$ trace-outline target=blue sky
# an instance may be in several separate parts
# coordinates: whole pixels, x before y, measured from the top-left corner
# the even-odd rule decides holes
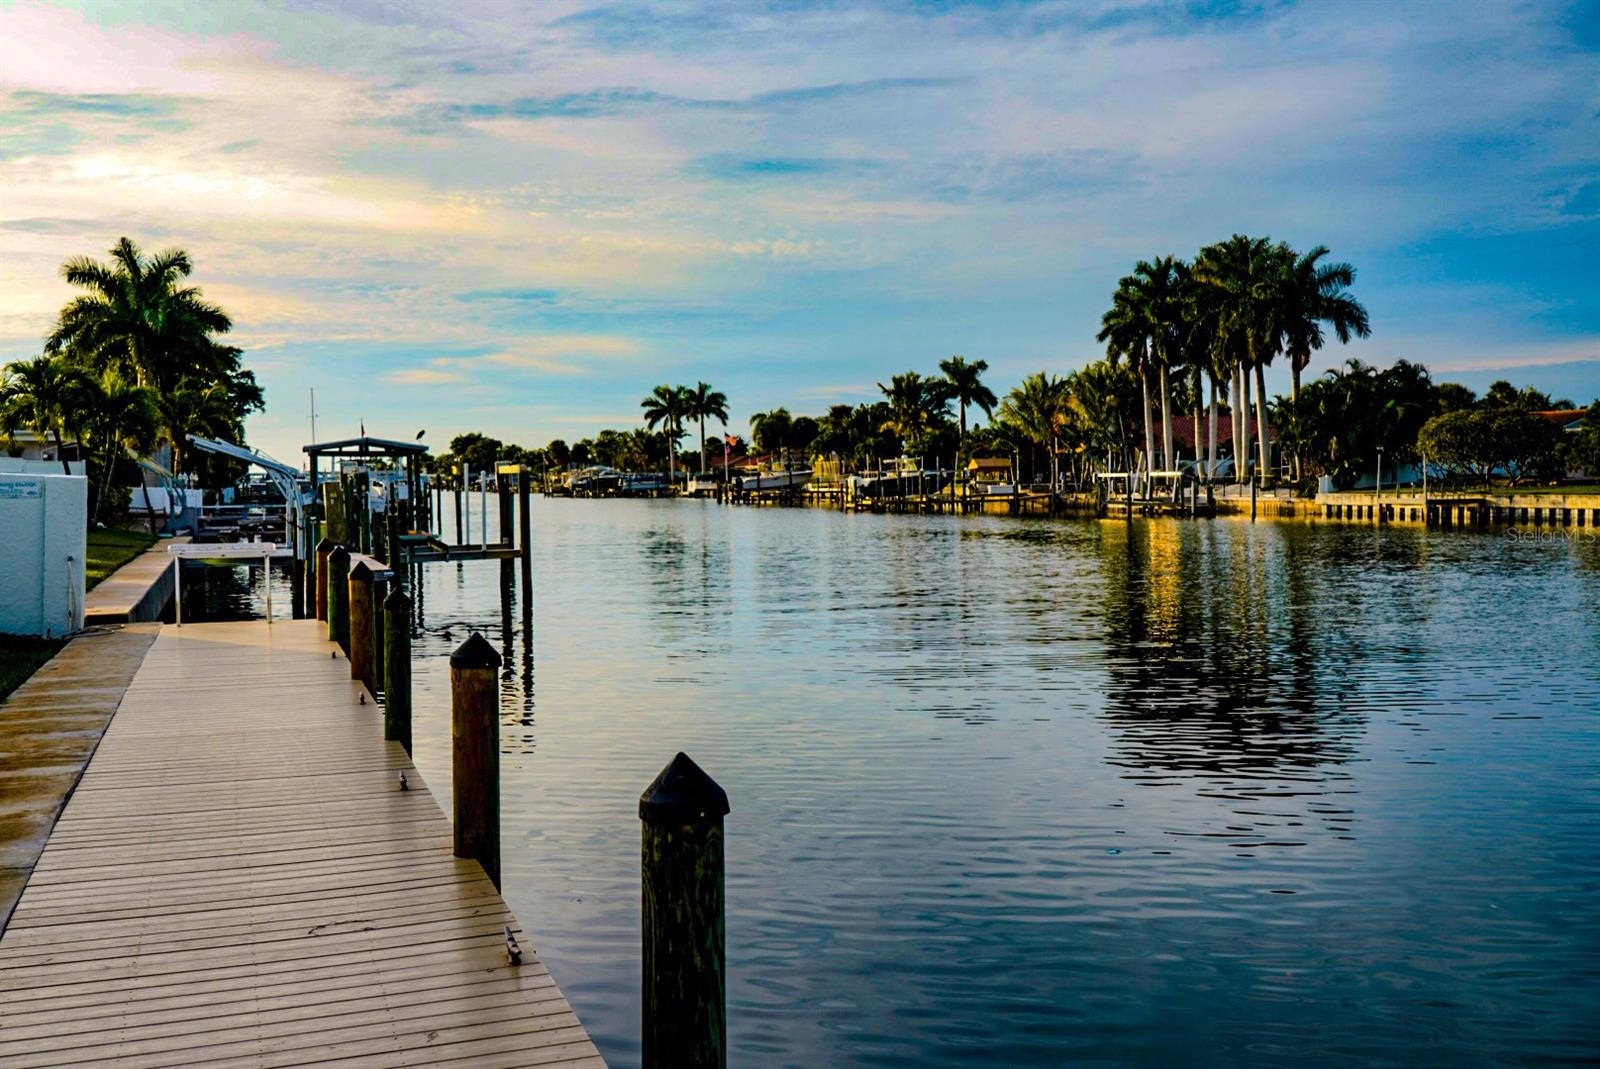
[[[1096,322],[1118,277],[1138,258],[1193,250],[1235,232],[1267,234],[1355,263],[1374,337],[1318,356],[1314,371],[1350,356],[1381,364],[1403,356],[1477,387],[1504,376],[1586,402],[1600,384],[1600,10],[1592,4],[628,4],[237,3],[204,5],[0,5],[0,357],[32,354],[68,293],[55,270],[70,255],[102,252],[124,233],[150,248],[184,245],[198,263],[197,282],[236,317],[238,339],[268,390],[269,411],[251,421],[251,439],[277,455],[295,456],[309,433],[309,389],[316,389],[322,437],[367,429],[436,443],[473,428],[528,445],[637,423],[638,401],[655,383],[706,380],[730,393],[735,424],[774,404],[805,412],[873,396],[876,382],[956,353],[989,361],[997,391],[1036,369],[1064,372],[1097,357]]]

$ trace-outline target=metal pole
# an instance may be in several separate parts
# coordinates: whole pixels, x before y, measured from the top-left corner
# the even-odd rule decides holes
[[[182,627],[181,580],[181,555],[174,554],[173,559],[175,607],[175,616],[176,626]]]
[[[262,560],[263,564],[263,582],[265,593],[266,622],[270,625],[272,621],[272,601],[270,575],[271,557],[270,553],[264,553]]]

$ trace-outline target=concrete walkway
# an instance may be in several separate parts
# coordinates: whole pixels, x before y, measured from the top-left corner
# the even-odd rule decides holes
[[[157,634],[160,625],[142,624],[103,632],[80,634],[0,704],[0,931],[4,930],[17,900],[66,801]]]
[[[158,620],[167,601],[171,599],[174,592],[172,558],[167,549],[168,545],[190,541],[188,535],[172,539],[163,539],[141,554],[129,561],[85,595],[85,626]]]
[[[604,1062],[480,864],[453,858],[451,828],[401,746],[383,740],[382,714],[314,621],[249,621],[163,627],[134,677],[105,737],[59,821],[0,941],[0,1064],[10,1069],[114,1065],[126,1069],[190,1066],[503,1067],[535,1065],[603,1069]],[[521,964],[508,964],[503,929],[510,926],[524,950]]]

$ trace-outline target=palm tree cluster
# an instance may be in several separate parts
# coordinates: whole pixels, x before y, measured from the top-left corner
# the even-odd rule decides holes
[[[195,434],[242,442],[244,417],[263,406],[263,394],[252,373],[241,366],[241,350],[217,340],[232,328],[229,316],[184,282],[193,271],[188,253],[176,248],[147,256],[126,236],[111,249],[108,264],[78,256],[60,269],[64,281],[84,291],[64,306],[40,356],[8,364],[0,375],[0,430],[9,435],[22,426],[53,439],[65,469],[67,440],[75,441],[89,466],[96,493],[92,516],[102,517],[115,471],[131,452],[145,454],[164,442],[171,447],[175,472],[192,468],[188,442]]]
[[[1325,327],[1342,342],[1371,333],[1367,313],[1350,291],[1356,271],[1348,264],[1324,262],[1330,250],[1320,245],[1303,254],[1270,238],[1238,235],[1201,249],[1191,263],[1171,256],[1137,263],[1132,273],[1120,280],[1098,334],[1110,361],[1130,365],[1139,379],[1147,470],[1175,470],[1178,464],[1173,435],[1174,379],[1187,378],[1196,421],[1195,453],[1207,455],[1203,472],[1216,471],[1218,399],[1231,397],[1235,467],[1241,481],[1248,475],[1253,432],[1260,474],[1269,474],[1264,369],[1281,355],[1290,360],[1292,399],[1298,396],[1301,373],[1326,340]],[[1160,453],[1156,449],[1150,393],[1152,376],[1156,379],[1162,436]],[[1204,382],[1210,386],[1208,446],[1202,450],[1201,392]],[[1253,406],[1255,427],[1249,426]]]
[[[667,445],[667,465],[670,479],[675,476],[675,463],[678,441],[685,434],[685,421],[698,420],[700,444],[700,470],[706,470],[706,420],[719,419],[725,427],[728,416],[726,395],[702,381],[692,387],[666,384],[658,385],[641,403],[647,427],[652,430],[659,429]]]

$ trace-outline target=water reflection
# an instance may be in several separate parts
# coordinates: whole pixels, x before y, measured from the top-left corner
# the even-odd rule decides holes
[[[499,640],[503,655],[505,892],[558,980],[614,1066],[638,1065],[638,793],[676,750],[687,750],[728,788],[730,1064],[772,1066],[1509,1064],[1585,1060],[1600,1041],[1589,1011],[1600,925],[1592,859],[1600,847],[1600,748],[1593,717],[1600,704],[1600,547],[1523,545],[1479,534],[1221,521],[1064,522],[842,515],[818,510],[729,509],[696,502],[536,501],[535,613],[494,562],[428,565],[418,589],[416,753],[427,782],[447,801],[449,755],[448,654],[474,627]]]

